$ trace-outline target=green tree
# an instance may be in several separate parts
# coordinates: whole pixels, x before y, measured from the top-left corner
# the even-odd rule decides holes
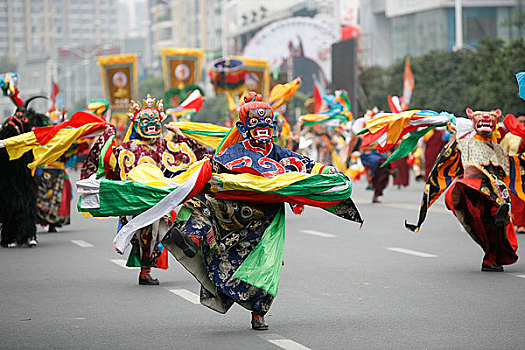
[[[218,94],[213,97],[205,97],[205,101],[201,110],[192,117],[192,120],[200,122],[204,122],[213,123],[219,125],[223,125],[226,120],[226,117],[229,116],[229,111],[226,99],[224,94]]]
[[[148,76],[138,82],[138,95],[139,101],[146,98],[148,93],[153,97],[159,99],[163,98],[165,93],[164,88],[164,82],[162,76]]]
[[[525,40],[521,39],[507,42],[497,39],[484,39],[476,52],[465,50],[453,52],[440,52],[436,51],[422,56],[411,58],[411,65],[415,79],[415,88],[410,105],[411,109],[429,109],[437,111],[446,111],[459,115],[465,115],[465,109],[469,107],[475,110],[489,110],[499,108],[505,113],[515,114],[525,109],[524,103],[518,96],[518,89],[515,76],[517,72],[525,70],[524,62],[525,52]],[[368,102],[367,108],[371,108],[376,105],[382,110],[389,111],[387,100],[388,94],[401,96],[402,92],[402,80],[404,68],[403,60],[399,60],[389,68],[373,67],[363,70],[360,77]]]

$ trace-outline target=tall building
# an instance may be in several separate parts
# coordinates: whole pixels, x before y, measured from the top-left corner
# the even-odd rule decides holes
[[[18,61],[53,56],[57,49],[65,45],[99,44],[99,45],[112,42],[113,36],[107,33],[107,25],[115,22],[118,8],[116,0],[0,0],[0,51],[6,53],[10,57]]]
[[[212,56],[216,55],[220,55],[222,40],[222,22],[221,17],[222,6],[227,1],[221,0],[150,0],[151,12],[151,28],[150,45],[152,48],[150,65],[157,67],[161,64],[159,60],[161,48],[170,47],[178,47],[199,48],[204,49],[206,53]]]
[[[102,97],[102,89],[95,57],[99,55],[119,52],[117,37],[117,17],[118,11],[117,0],[0,0],[0,52],[16,63],[20,74],[20,88],[23,94],[29,95],[40,94],[48,94],[52,79],[58,82],[66,108],[71,108],[75,103],[94,97]]]

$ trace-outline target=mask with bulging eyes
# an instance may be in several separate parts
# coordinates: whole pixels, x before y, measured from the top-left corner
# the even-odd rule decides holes
[[[140,111],[137,118],[136,123],[136,130],[142,137],[147,138],[155,138],[160,136],[161,130],[161,117],[157,109],[152,108],[148,108]]]
[[[274,119],[272,108],[257,108],[249,111],[243,124],[241,120],[236,123],[239,130],[243,135],[245,137],[257,142],[271,142],[276,131],[277,127],[277,123]]]

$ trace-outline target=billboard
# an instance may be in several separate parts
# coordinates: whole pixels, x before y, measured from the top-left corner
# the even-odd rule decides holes
[[[254,36],[243,49],[242,56],[268,60],[270,66],[270,70],[273,71],[286,64],[292,57],[303,57],[309,59],[317,65],[322,73],[325,80],[330,81],[332,76],[331,57],[331,46],[337,39],[335,34],[333,28],[316,19],[305,17],[293,17],[274,22],[265,27],[258,32]]]
[[[351,39],[335,43],[332,47],[332,57],[333,73],[332,88],[333,90],[344,89],[348,92],[351,104],[351,110],[355,117],[359,114],[357,99],[357,65],[357,39]]]

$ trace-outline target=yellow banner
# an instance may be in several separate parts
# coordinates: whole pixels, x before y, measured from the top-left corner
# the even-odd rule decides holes
[[[269,70],[269,64],[267,60],[243,57],[238,55],[235,59],[243,61],[247,70],[247,74],[245,80],[245,86],[247,91],[253,91],[263,96],[263,100],[266,100],[269,96],[270,77]]]
[[[99,57],[98,61],[101,71],[101,76],[106,99],[110,102],[110,106],[113,113],[127,113],[132,99],[136,100],[138,93],[137,60],[137,55],[119,55],[115,56],[107,56]]]
[[[163,72],[164,76],[164,85],[166,91],[173,88],[182,89],[185,85],[196,84],[200,81],[201,71],[201,63],[204,53],[201,49],[181,48],[174,48],[168,47],[161,50]]]

